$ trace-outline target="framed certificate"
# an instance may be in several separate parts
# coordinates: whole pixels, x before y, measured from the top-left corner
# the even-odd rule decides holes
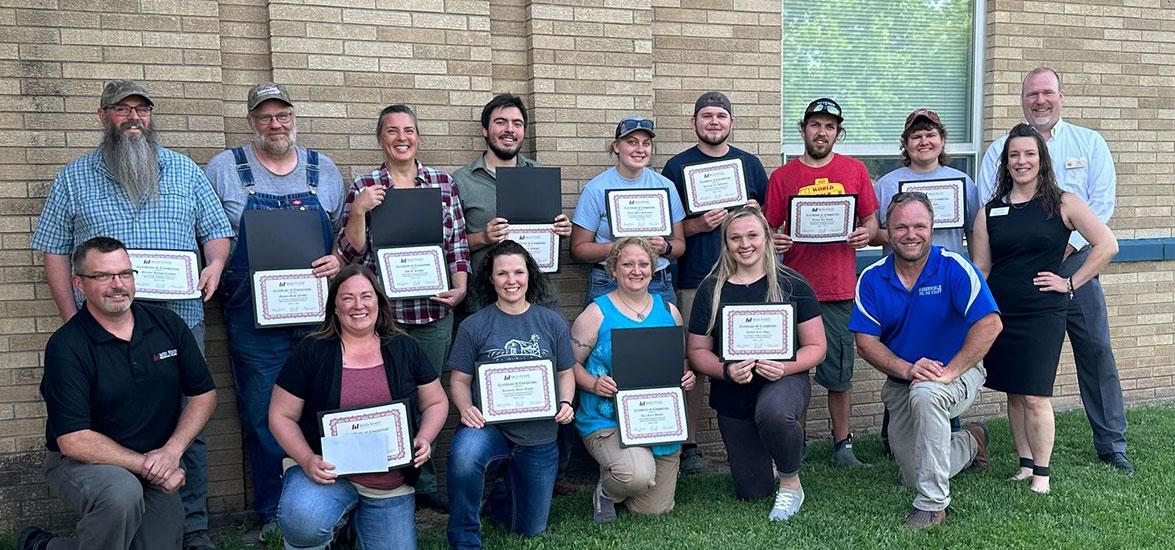
[[[789,198],[789,211],[790,235],[794,242],[805,243],[842,243],[847,241],[848,235],[854,230],[856,214],[855,212],[857,195],[836,195],[814,196],[797,195]]]
[[[450,288],[447,262],[441,246],[437,245],[385,248],[377,250],[377,258],[380,277],[386,296],[391,299],[414,298],[433,296]]]
[[[252,276],[255,317],[256,326],[263,327],[320,323],[324,319],[328,292],[328,279],[324,277],[314,277],[312,268],[283,270],[255,271]]]
[[[898,187],[899,192],[914,191],[926,193],[934,209],[934,229],[941,229],[960,228],[964,227],[966,186],[964,179],[960,178],[949,179],[899,182]]]
[[[610,189],[605,191],[606,207],[609,224],[613,238],[631,237],[669,236],[672,232],[672,220],[670,207],[669,190],[662,188],[648,188],[646,189]]]
[[[687,210],[691,213],[701,213],[716,208],[744,206],[748,199],[747,195],[742,160],[737,158],[728,160],[690,166],[683,169],[686,205]]]
[[[541,272],[548,273],[557,272],[559,268],[559,261],[560,239],[553,229],[552,224],[510,224],[507,239],[513,240],[520,244],[533,258],[538,265]]]
[[[556,392],[555,375],[552,361],[543,360],[491,363],[481,363],[476,366],[478,387],[482,415],[486,423],[493,423],[552,418],[557,414],[559,405]]]
[[[720,342],[719,357],[722,361],[740,361],[748,359],[763,359],[789,361],[795,360],[796,350],[795,342],[796,322],[793,304],[749,304],[747,305],[727,305],[720,308],[718,341]]]
[[[624,390],[617,391],[615,398],[621,446],[644,446],[686,441],[688,435],[686,423],[686,415],[683,390],[679,387],[667,388]]]
[[[411,423],[406,401],[402,400],[379,406],[320,412],[319,416],[323,439],[341,436],[354,433],[384,433],[387,439],[386,470],[411,464],[413,456]],[[349,456],[329,457],[324,454],[323,459],[338,466],[338,462],[348,462]]]
[[[203,297],[199,285],[200,268],[197,254],[193,251],[167,250],[127,249],[133,268],[138,272],[135,278],[135,298],[147,300],[175,300],[198,299]]]

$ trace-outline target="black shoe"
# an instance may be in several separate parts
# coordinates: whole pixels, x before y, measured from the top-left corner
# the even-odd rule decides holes
[[[48,543],[56,536],[35,526],[27,526],[21,530],[18,537],[17,550],[46,550]]]
[[[416,494],[415,499],[417,509],[424,508],[430,509],[441,514],[449,514],[450,508],[446,495],[438,491],[433,493]]]
[[[183,545],[184,550],[214,550],[217,548],[208,535],[206,530],[199,530],[184,534]]]
[[[1124,453],[1119,452],[1115,452],[1104,455],[1099,455],[1100,460],[1110,466],[1118,470],[1125,475],[1131,475],[1135,472],[1134,467]]]

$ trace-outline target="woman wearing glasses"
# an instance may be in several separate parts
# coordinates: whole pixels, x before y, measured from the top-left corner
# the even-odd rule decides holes
[[[1050,400],[1066,324],[1067,300],[1072,299],[1073,290],[1094,279],[1119,250],[1113,234],[1080,198],[1059,189],[1045,141],[1033,127],[1023,123],[1013,127],[1001,153],[995,196],[979,213],[975,222],[971,250],[974,263],[985,275],[1002,313],[1003,329],[983,361],[988,373],[986,386],[1007,393],[1009,419],[1021,466],[1012,481],[1031,480],[1031,490],[1040,493],[1050,492],[1049,466],[1054,439],[1054,418]],[[1068,238],[1075,229],[1092,245],[1088,261],[1068,279],[1057,275],[1067,251]]]
[[[690,317],[688,341],[689,358],[692,369],[711,378],[710,405],[717,411],[718,425],[728,456],[737,499],[752,500],[775,494],[775,501],[769,515],[770,521],[786,520],[799,511],[805,495],[798,476],[803,456],[804,429],[799,420],[808,408],[811,394],[809,372],[825,357],[826,341],[818,301],[812,288],[799,274],[780,265],[770,241],[771,229],[758,209],[743,208],[729,215],[720,227],[724,248],[710,275],[700,284]],[[718,311],[724,304],[793,303],[795,308],[798,343],[794,362],[762,359],[722,362],[718,356]]]
[[[653,155],[654,124],[652,120],[636,115],[630,115],[619,122],[609,150],[616,158],[616,165],[593,178],[582,190],[573,218],[570,253],[574,260],[596,264],[589,277],[585,306],[591,304],[594,299],[616,289],[618,284],[606,273],[603,263],[615,239],[609,218],[606,203],[607,191],[615,189],[666,189],[669,197],[671,235],[645,235],[659,257],[648,291],[659,294],[667,303],[676,303],[671,275],[667,269],[671,259],[679,257],[685,248],[684,233],[681,225],[685,215],[680,198],[673,183],[647,167]]]

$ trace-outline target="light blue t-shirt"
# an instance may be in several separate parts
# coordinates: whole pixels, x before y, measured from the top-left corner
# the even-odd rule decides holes
[[[960,253],[964,252],[964,234],[972,229],[973,222],[981,205],[976,184],[967,174],[948,166],[942,166],[930,172],[918,172],[903,166],[881,177],[874,186],[880,203],[877,215],[880,228],[884,231],[887,223],[886,212],[892,198],[899,190],[899,183],[906,181],[924,181],[963,178],[965,187],[964,210],[964,228],[934,229],[932,243],[943,248]],[[893,250],[887,243],[883,247],[884,254],[889,255]]]
[[[625,178],[617,171],[616,167],[612,167],[592,179],[582,190],[572,220],[574,224],[595,233],[594,243],[610,243],[614,241],[607,215],[605,192],[610,189],[666,188],[669,194],[671,221],[676,224],[684,219],[685,215],[683,206],[675,186],[670,180],[648,168],[643,169],[639,178],[632,180]],[[657,272],[669,266],[669,260],[663,257],[658,259]]]

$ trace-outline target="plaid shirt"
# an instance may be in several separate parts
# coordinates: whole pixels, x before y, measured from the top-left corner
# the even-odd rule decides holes
[[[425,167],[418,160],[415,181],[417,187],[439,187],[441,191],[443,235],[443,245],[450,274],[470,271],[470,251],[466,237],[464,216],[458,192],[449,175],[440,171]],[[361,261],[378,274],[376,257],[371,244],[370,227],[367,226],[365,249],[359,253],[345,235],[345,229],[350,217],[352,204],[358,193],[368,187],[392,188],[392,181],[385,164],[377,169],[357,177],[352,184],[345,201],[341,224],[344,229],[340,231],[338,238],[338,249],[345,262],[352,263]],[[450,313],[450,309],[426,298],[414,299],[391,299],[394,319],[401,324],[418,325],[430,323],[443,318]],[[390,200],[394,195],[394,190],[389,192],[385,200]]]
[[[157,198],[137,209],[132,204],[122,186],[106,167],[99,151],[93,151],[72,161],[59,172],[49,193],[30,242],[31,248],[52,254],[69,256],[80,243],[97,236],[117,238],[131,249],[155,249],[199,251],[198,243],[235,236],[217,196],[202,170],[189,157],[159,146],[159,193]],[[189,327],[194,327],[205,318],[201,299],[166,301],[165,305],[181,316]],[[75,293],[80,308],[81,297]]]

